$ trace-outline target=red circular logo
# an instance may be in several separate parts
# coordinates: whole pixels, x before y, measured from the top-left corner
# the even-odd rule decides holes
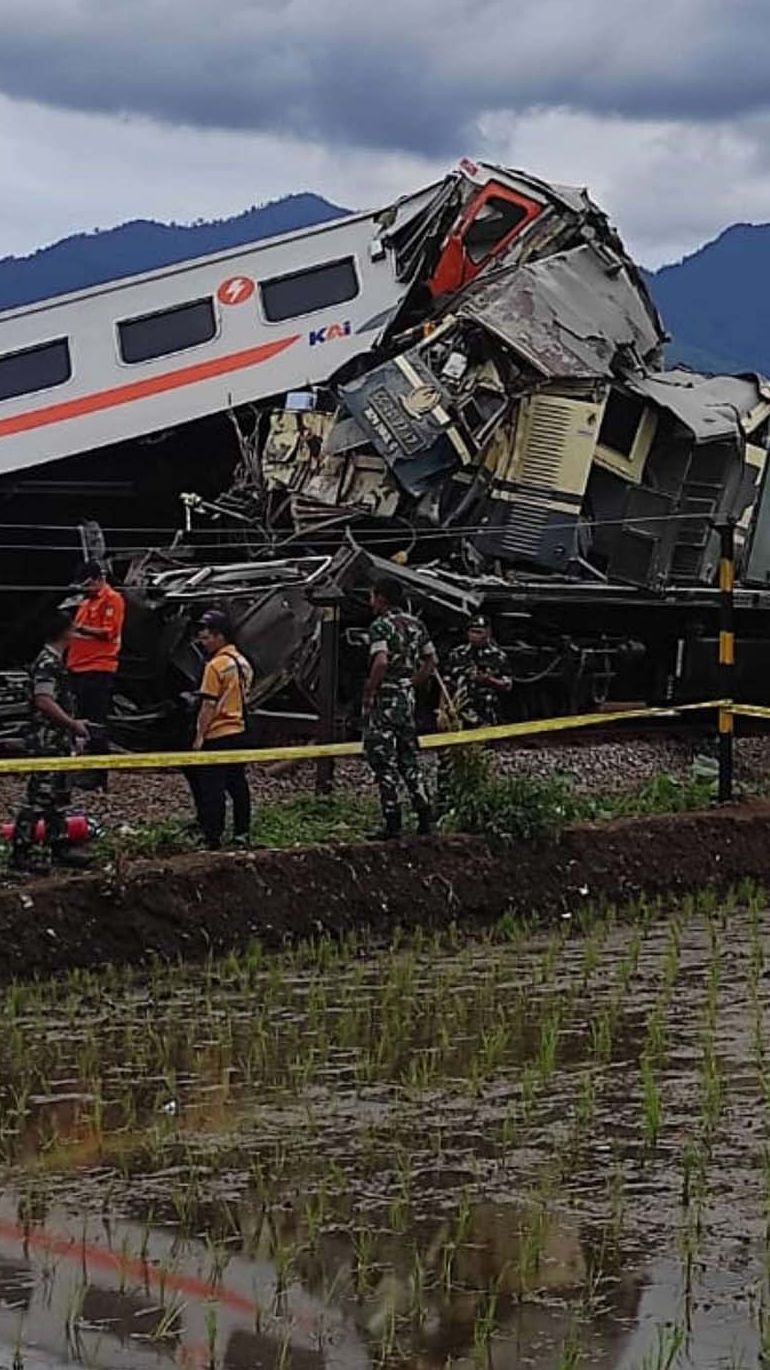
[[[246,276],[233,276],[223,281],[218,288],[217,295],[218,300],[224,305],[230,306],[244,303],[253,296],[256,288],[254,280]]]

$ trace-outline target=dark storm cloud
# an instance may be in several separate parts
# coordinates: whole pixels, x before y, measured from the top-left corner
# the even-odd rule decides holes
[[[565,106],[592,113],[702,121],[744,116],[770,106],[767,53],[770,46],[770,4],[759,0],[495,0],[208,0],[2,0],[0,15],[0,92],[54,106],[94,112],[142,114],[175,124],[296,134],[340,146],[398,149],[436,155],[474,146],[473,125],[482,113]]]

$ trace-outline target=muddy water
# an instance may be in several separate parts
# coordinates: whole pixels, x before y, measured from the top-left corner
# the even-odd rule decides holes
[[[481,1366],[566,1370],[581,1363],[613,1370],[758,1366],[770,1342],[770,1157],[766,1119],[770,1096],[770,916],[750,891],[727,907],[639,908],[631,919],[573,917],[546,934],[508,926],[488,938],[411,941],[382,951],[324,941],[275,958],[258,949],[205,967],[74,975],[60,983],[13,987],[0,1002],[0,1367],[194,1367],[216,1370]]]

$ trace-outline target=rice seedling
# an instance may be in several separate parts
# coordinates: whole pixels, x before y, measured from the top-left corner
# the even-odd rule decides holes
[[[532,1114],[537,1091],[537,1076],[535,1068],[527,1063],[522,1071],[520,1081],[521,1101],[520,1105],[521,1117],[525,1124],[530,1121]]]
[[[515,1146],[519,1133],[519,1124],[518,1111],[515,1104],[511,1103],[507,1108],[504,1115],[501,1132],[501,1147],[504,1152],[511,1150]]]
[[[481,1365],[491,1365],[491,1344],[496,1324],[496,1318],[499,1295],[497,1288],[492,1288],[484,1294],[477,1308],[472,1331],[474,1360]]]
[[[525,1293],[534,1286],[540,1267],[548,1230],[548,1218],[545,1204],[537,1202],[527,1207],[524,1212],[520,1224],[520,1241],[518,1270],[521,1293]]]
[[[219,1337],[219,1321],[217,1305],[211,1302],[206,1305],[204,1317],[206,1338],[207,1361],[206,1370],[218,1370],[218,1359],[217,1352]]]
[[[764,1370],[770,1365],[770,1298],[768,1281],[766,1277],[761,1282],[758,1288],[755,1292],[753,1314],[758,1340],[758,1365]]]
[[[661,1094],[653,1062],[649,1056],[643,1055],[641,1065],[643,1116],[643,1136],[645,1149],[652,1152],[657,1147],[663,1120],[663,1111]]]
[[[668,1003],[667,996],[664,1002],[658,1001],[648,1019],[646,1036],[645,1053],[654,1064],[656,1069],[661,1069],[665,1066],[667,1050],[666,1008]]]
[[[700,1069],[700,1083],[702,1118],[705,1136],[710,1143],[713,1139],[719,1124],[725,1100],[725,1085],[723,1076],[711,1037],[703,1039]]]
[[[541,1086],[547,1084],[555,1072],[561,1012],[558,1003],[552,1003],[548,1015],[541,1026],[536,1063],[536,1069]]]
[[[81,1348],[80,1327],[88,1286],[85,1278],[81,1278],[71,1294],[67,1306],[65,1314],[65,1330],[67,1343],[75,1356],[79,1357]]]
[[[638,1370],[673,1370],[679,1361],[681,1353],[685,1348],[687,1339],[684,1329],[677,1324],[660,1326],[657,1328],[655,1345],[646,1353],[639,1365]]]
[[[556,1363],[555,1370],[577,1370],[583,1359],[579,1327],[574,1319],[570,1324],[567,1335],[562,1343]]]
[[[279,1346],[278,1355],[276,1362],[276,1370],[285,1370],[291,1363],[291,1333],[288,1327],[284,1332]]]
[[[360,1227],[353,1232],[354,1262],[354,1279],[356,1290],[359,1296],[363,1295],[369,1290],[374,1270],[375,1241],[373,1231],[367,1227]]]
[[[376,1364],[380,1367],[386,1367],[393,1354],[396,1343],[396,1332],[397,1324],[395,1307],[391,1304],[386,1311],[378,1347]]]
[[[628,1204],[625,1182],[621,1163],[616,1156],[608,1181],[609,1215],[607,1229],[609,1239],[614,1247],[618,1249],[623,1234]]]
[[[418,1246],[414,1244],[412,1253],[411,1274],[411,1313],[414,1323],[419,1327],[423,1324],[426,1315],[427,1271]]]
[[[162,1314],[152,1331],[151,1336],[154,1341],[161,1342],[169,1340],[174,1341],[178,1335],[182,1318],[187,1304],[181,1301],[180,1303],[172,1303],[164,1307]]]
[[[701,1230],[697,1219],[691,1210],[688,1210],[679,1237],[680,1266],[682,1275],[685,1326],[690,1333],[692,1326],[692,1315],[696,1273],[696,1264],[701,1238]]]
[[[610,1059],[612,1048],[613,1024],[613,1015],[609,1009],[604,1009],[595,1017],[591,1019],[589,1026],[589,1033],[592,1056],[596,1062],[605,1062]]]

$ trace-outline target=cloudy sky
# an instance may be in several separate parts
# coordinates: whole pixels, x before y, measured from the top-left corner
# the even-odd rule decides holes
[[[444,171],[465,154],[499,160],[562,181],[588,185],[615,220],[638,258],[650,265],[677,258],[735,220],[770,221],[770,4],[763,0],[385,0],[0,0],[0,254],[22,254],[74,231],[104,227],[138,216],[184,221],[228,214],[294,190],[311,189],[351,208],[379,203]]]

